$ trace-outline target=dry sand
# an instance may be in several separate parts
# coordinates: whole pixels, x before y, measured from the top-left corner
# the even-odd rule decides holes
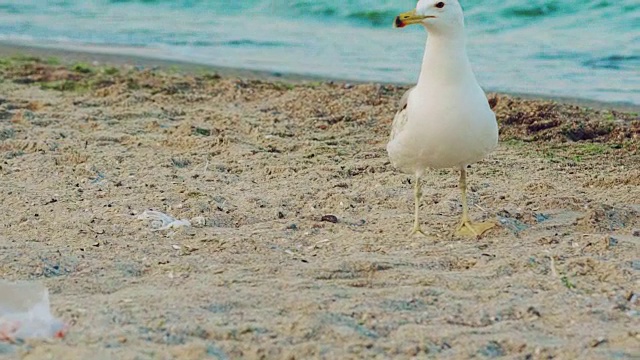
[[[425,179],[421,218],[429,237],[410,237],[413,204],[411,179],[390,167],[385,147],[396,102],[405,89],[391,85],[322,83],[292,84],[214,76],[79,65],[63,66],[24,58],[0,61],[0,279],[39,279],[50,289],[53,312],[71,325],[65,339],[0,345],[0,357],[32,359],[331,359],[384,358],[637,359],[640,354],[640,121],[638,114],[609,110],[591,110],[572,105],[490,94],[501,126],[501,146],[492,156],[470,168],[470,197],[473,219],[493,219],[503,225],[480,239],[461,239],[451,235],[461,213],[456,171],[430,171]],[[136,217],[148,208],[193,221],[193,227],[156,231]]]

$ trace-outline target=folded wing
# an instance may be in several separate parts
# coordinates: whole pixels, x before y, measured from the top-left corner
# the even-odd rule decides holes
[[[391,142],[403,129],[407,122],[408,118],[407,109],[407,105],[410,93],[416,87],[412,87],[404,93],[399,103],[399,109],[396,113],[393,120],[390,137]]]

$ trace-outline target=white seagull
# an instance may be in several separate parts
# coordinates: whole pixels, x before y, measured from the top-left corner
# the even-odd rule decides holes
[[[495,149],[498,141],[498,128],[495,116],[489,105],[486,95],[479,85],[473,72],[466,52],[463,10],[457,0],[419,0],[415,9],[398,15],[393,26],[399,28],[413,24],[419,24],[425,27],[428,33],[418,84],[406,92],[402,98],[399,111],[395,115],[387,148],[392,165],[401,171],[415,176],[415,220],[410,235],[418,233],[424,234],[420,226],[418,213],[421,196],[421,178],[427,168],[457,168],[461,171],[459,184],[462,196],[462,218],[455,234],[465,236],[479,236],[496,225],[490,222],[475,223],[469,218],[466,191],[466,169],[468,165],[478,162]]]

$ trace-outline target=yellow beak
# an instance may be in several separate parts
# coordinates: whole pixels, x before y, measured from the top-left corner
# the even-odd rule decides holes
[[[432,18],[435,16],[431,16],[419,15],[417,14],[415,9],[410,11],[399,14],[395,19],[393,28],[400,28],[404,27],[408,25],[417,24],[421,23],[424,19],[428,18]]]

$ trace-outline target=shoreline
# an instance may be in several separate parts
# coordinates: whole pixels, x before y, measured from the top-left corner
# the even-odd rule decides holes
[[[69,49],[41,44],[27,44],[3,40],[5,41],[0,41],[0,57],[7,57],[23,55],[45,58],[56,58],[63,64],[70,64],[76,62],[82,62],[93,63],[97,65],[130,66],[138,66],[148,68],[171,69],[180,73],[189,74],[201,72],[213,72],[225,77],[233,77],[258,80],[287,82],[295,84],[314,82],[330,82],[356,84],[380,84],[400,86],[412,86],[412,83],[395,83],[334,78],[300,74],[226,67],[153,57],[145,54],[126,54],[117,50],[111,51],[98,47],[92,50],[82,49]],[[485,89],[485,93],[495,93],[530,100],[543,100],[552,101],[600,110],[611,110],[640,113],[640,104],[616,102],[606,102],[576,97],[569,97],[528,93],[508,92],[492,89]]]

